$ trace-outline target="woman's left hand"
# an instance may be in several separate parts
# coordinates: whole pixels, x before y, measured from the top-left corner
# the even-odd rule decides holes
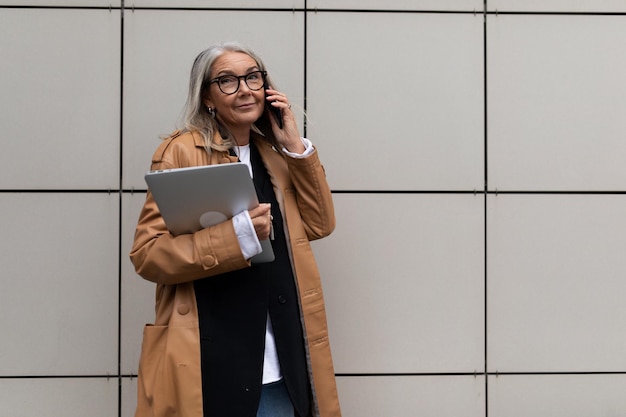
[[[297,153],[303,153],[305,149],[304,145],[301,140],[296,121],[287,97],[286,95],[270,87],[266,89],[266,99],[269,105],[280,109],[282,113],[283,125],[282,130],[278,125],[275,116],[272,112],[270,118],[273,132],[279,146],[283,147],[290,152]]]

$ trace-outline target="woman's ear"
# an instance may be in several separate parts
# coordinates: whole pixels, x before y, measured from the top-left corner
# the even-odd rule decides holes
[[[202,96],[202,100],[203,104],[207,107],[214,108],[214,104],[211,99],[210,95],[210,91],[207,87],[203,93]]]
[[[203,104],[207,107],[212,108],[214,108],[214,105],[211,99],[207,96],[205,96],[203,100]]]

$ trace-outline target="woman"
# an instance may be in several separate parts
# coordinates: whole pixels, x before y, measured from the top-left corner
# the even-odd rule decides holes
[[[157,284],[155,325],[146,325],[139,368],[137,417],[153,416],[218,417],[307,416],[340,417],[340,413],[328,336],[320,279],[309,241],[327,236],[334,229],[335,221],[331,194],[316,150],[307,139],[301,138],[287,96],[274,89],[263,62],[251,51],[235,42],[212,47],[199,54],[192,67],[189,92],[184,115],[185,128],[173,134],[159,146],[152,159],[152,170],[237,162],[248,165],[261,204],[226,221],[191,234],[174,236],[169,233],[149,191],[137,225],[131,259],[139,275]],[[250,259],[261,251],[259,241],[271,236],[275,259],[271,263],[252,264]]]

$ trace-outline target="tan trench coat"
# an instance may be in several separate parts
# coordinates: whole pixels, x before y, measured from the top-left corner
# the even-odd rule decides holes
[[[192,280],[215,275],[250,266],[241,254],[232,224],[228,221],[191,234],[173,237],[168,231],[149,191],[136,230],[134,243],[130,256],[138,274],[156,284],[156,324],[145,326],[138,376],[138,402],[135,417],[164,417],[168,416],[203,417],[202,402],[198,314]],[[325,309],[320,279],[309,241],[327,236],[334,229],[335,221],[331,193],[316,151],[304,159],[285,157],[262,138],[254,136],[254,140],[270,175],[285,223],[299,295],[309,372],[313,394],[313,415],[323,417],[341,417],[329,342]],[[237,158],[222,152],[214,152],[209,156],[198,133],[176,133],[162,143],[153,156],[151,170],[236,162]],[[214,140],[221,140],[218,134]]]

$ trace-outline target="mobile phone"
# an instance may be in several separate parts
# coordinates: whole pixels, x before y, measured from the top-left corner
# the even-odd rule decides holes
[[[265,103],[266,108],[268,108],[270,114],[272,114],[277,123],[278,127],[283,130],[283,118],[282,111],[280,108],[272,106],[269,101],[266,100],[266,105]],[[266,93],[265,91],[266,98],[268,96],[267,91],[268,85],[266,84],[264,85]]]

